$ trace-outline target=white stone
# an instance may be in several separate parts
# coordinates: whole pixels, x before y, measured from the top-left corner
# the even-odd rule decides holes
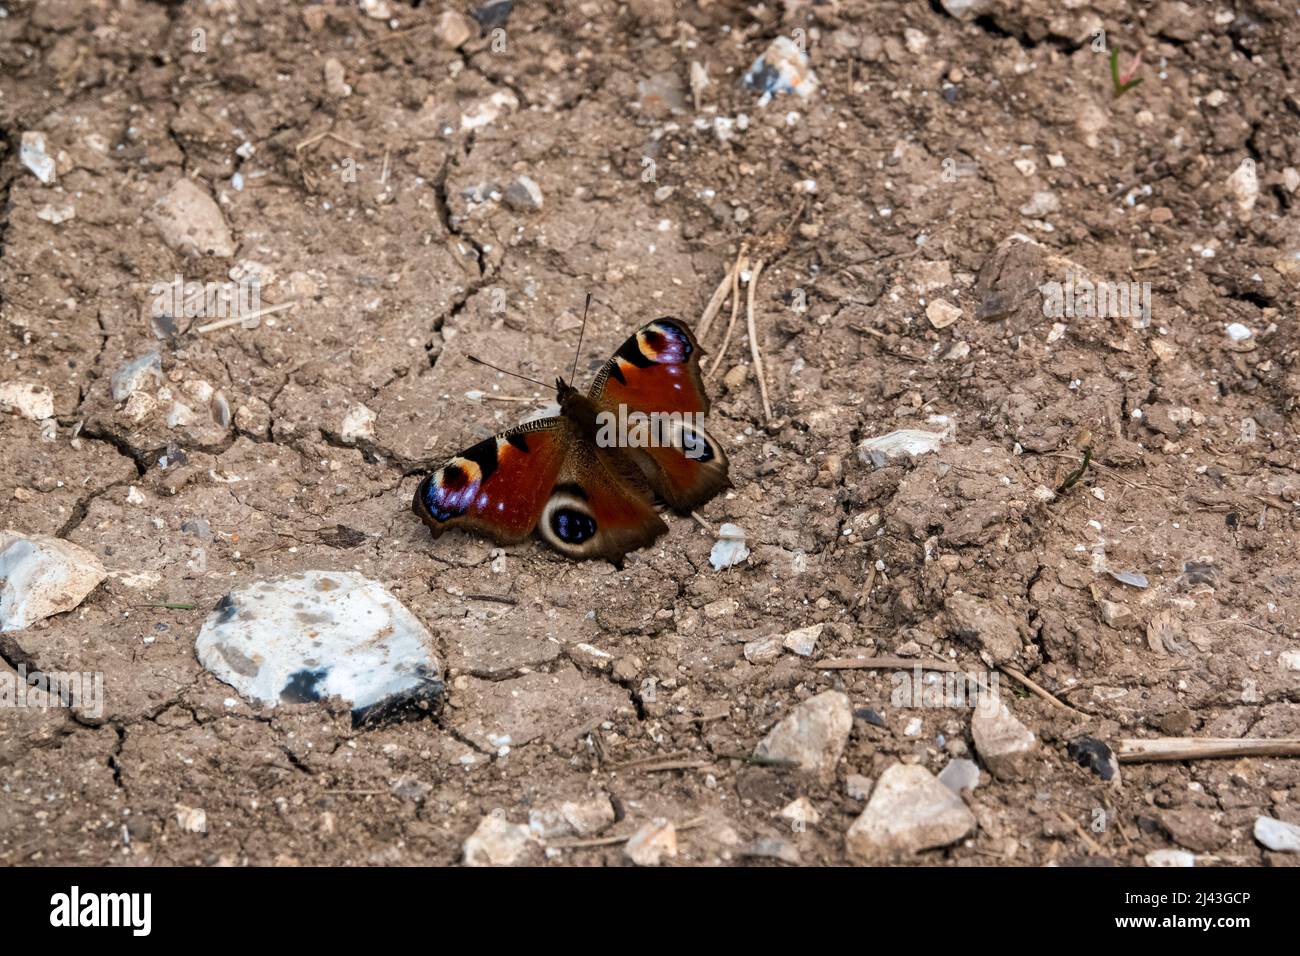
[[[528,826],[510,823],[503,815],[490,814],[483,817],[475,831],[463,843],[463,859],[466,865],[478,867],[487,866],[512,866],[528,849],[533,842],[532,835]]]
[[[746,536],[743,529],[732,523],[724,523],[719,530],[719,536],[710,553],[710,563],[715,572],[745,562],[750,554],[746,542]]]
[[[575,834],[581,837],[594,837],[616,821],[616,813],[608,794],[602,793],[592,798],[576,801],[566,801],[559,807],[562,817]]]
[[[916,456],[937,451],[942,443],[952,440],[955,430],[950,420],[945,416],[934,415],[929,418],[931,424],[943,425],[944,430],[939,432],[916,429],[902,429],[880,436],[866,439],[857,446],[858,458],[865,464],[874,464],[878,466],[888,459],[906,456]]]
[[[21,135],[19,157],[22,164],[45,185],[53,184],[57,180],[55,161],[46,153],[46,141],[42,132],[28,131]]]
[[[207,833],[207,821],[205,809],[199,808],[194,808],[178,803],[175,807],[175,817],[177,825],[183,832],[200,833]]]
[[[1186,868],[1195,866],[1195,855],[1185,850],[1169,849],[1162,849],[1148,852],[1143,859],[1149,867],[1163,867]]]
[[[1268,849],[1278,852],[1300,853],[1300,826],[1265,816],[1258,816],[1254,826],[1254,836],[1257,841]]]
[[[658,866],[664,858],[675,858],[677,854],[676,830],[672,822],[662,818],[657,818],[642,826],[625,844],[625,854],[638,866]]]
[[[47,203],[38,209],[36,213],[37,218],[55,225],[74,219],[76,214],[75,207],[68,203],[56,204]]]
[[[852,728],[852,709],[848,695],[838,691],[828,690],[801,702],[783,719],[776,724],[756,747],[754,753],[755,758],[790,762],[802,769],[826,778],[832,774],[842,754]]]
[[[1059,211],[1060,205],[1058,197],[1050,191],[1036,191],[1028,203],[1020,208],[1021,214],[1037,218]]]
[[[1037,740],[1034,734],[1012,715],[1006,704],[994,698],[980,698],[971,719],[971,729],[976,751],[993,776],[1003,780],[1016,779],[1024,776],[1037,749]]]
[[[810,800],[805,796],[800,796],[783,808],[780,812],[780,817],[790,822],[797,827],[815,826],[820,823],[822,817]]]
[[[0,410],[16,412],[21,416],[30,420],[41,421],[54,417],[54,394],[48,387],[31,383],[19,382],[0,382]]]
[[[808,657],[814,652],[817,642],[824,628],[825,624],[816,624],[811,626],[795,630],[786,634],[782,644],[785,648],[799,656]]]
[[[750,663],[770,663],[781,656],[782,646],[779,637],[766,637],[747,642],[743,649],[744,656]]]
[[[959,19],[968,20],[978,17],[993,5],[994,0],[941,0],[944,10],[952,16]]]
[[[926,768],[918,765],[894,764],[882,774],[865,809],[846,833],[846,847],[850,857],[858,863],[871,863],[887,858],[951,844],[969,834],[976,826],[976,819],[958,795],[938,781]]]
[[[377,415],[365,405],[359,404],[352,407],[345,416],[340,426],[340,436],[344,442],[354,442],[374,439]]]
[[[423,624],[379,583],[352,572],[310,570],[274,580],[253,583],[229,592],[206,620],[195,642],[199,663],[246,698],[270,706],[337,696],[350,703],[356,720],[364,719],[369,709],[428,705],[438,701],[442,692],[440,667],[433,654],[433,638]]]
[[[1253,208],[1257,200],[1259,192],[1259,185],[1256,165],[1253,159],[1246,157],[1228,178],[1227,185],[1235,200],[1240,211],[1248,214]]]
[[[936,329],[943,329],[957,322],[962,316],[961,308],[943,299],[934,299],[926,306],[926,315],[931,325]]]
[[[106,577],[106,570],[97,557],[79,546],[58,538],[43,536],[26,536],[16,532],[0,531],[0,631],[12,631],[26,628],[47,617],[75,608]]]

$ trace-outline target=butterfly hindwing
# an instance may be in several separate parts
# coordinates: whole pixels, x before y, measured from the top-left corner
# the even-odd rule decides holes
[[[647,324],[626,340],[599,372],[588,395],[602,411],[618,414],[640,413],[650,418],[650,433],[656,436],[657,444],[623,449],[642,469],[654,490],[677,512],[689,512],[731,485],[728,475],[728,459],[720,444],[706,431],[701,421],[709,406],[700,371],[701,348],[687,325],[676,318],[662,317]]]
[[[651,544],[669,528],[649,503],[648,491],[643,480],[619,467],[618,458],[600,450],[589,439],[575,443],[536,527],[542,538],[555,549],[572,558],[603,558],[619,565],[626,553]]]

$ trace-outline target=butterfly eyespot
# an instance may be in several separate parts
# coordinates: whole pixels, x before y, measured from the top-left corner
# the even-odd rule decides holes
[[[558,539],[569,544],[580,544],[595,536],[597,528],[595,520],[590,515],[572,508],[560,508],[553,511],[550,519],[551,529]]]
[[[687,361],[693,350],[689,336],[684,329],[671,320],[660,319],[641,330],[638,336],[640,351],[654,362],[668,364],[683,363]]]
[[[425,479],[418,491],[430,516],[441,523],[464,514],[473,501],[481,482],[477,466],[471,461],[456,458],[437,472]]]
[[[684,454],[688,459],[700,463],[712,461],[716,457],[713,448],[703,434],[689,427],[683,427],[681,433],[681,446]]]

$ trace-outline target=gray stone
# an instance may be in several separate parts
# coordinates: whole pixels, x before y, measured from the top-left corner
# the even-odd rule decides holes
[[[978,787],[980,780],[980,772],[977,764],[966,758],[957,758],[950,761],[939,774],[938,781],[959,795],[963,790],[973,791]]]
[[[111,382],[112,397],[115,402],[125,402],[133,393],[162,385],[163,376],[159,351],[152,351],[136,358],[119,367],[112,375]]]
[[[743,649],[744,656],[750,663],[769,663],[779,658],[782,653],[782,645],[780,637],[766,637],[747,642]]]
[[[530,212],[539,210],[543,207],[544,199],[541,189],[535,181],[527,176],[519,176],[507,189],[505,195],[505,202],[512,209],[518,212]]]

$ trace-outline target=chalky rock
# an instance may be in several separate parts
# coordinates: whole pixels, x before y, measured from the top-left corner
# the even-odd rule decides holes
[[[99,559],[81,547],[58,538],[43,536],[27,536],[13,532],[0,532],[0,632],[22,630],[47,617],[75,608],[106,577],[106,571]]]
[[[483,817],[474,833],[464,841],[462,848],[464,864],[476,867],[513,865],[526,853],[534,841],[529,827],[509,822],[503,815],[491,814]]]
[[[35,131],[27,131],[21,135],[19,157],[22,164],[45,185],[53,184],[57,180],[55,160],[48,155],[46,141],[43,133]]]
[[[852,728],[853,714],[848,695],[838,691],[825,691],[802,702],[774,727],[755,748],[754,757],[761,761],[787,762],[825,778],[832,775],[845,747]]]
[[[972,735],[976,750],[993,776],[1001,780],[1023,779],[1029,773],[1033,757],[1037,750],[1037,740],[1034,734],[1010,712],[1006,705],[994,697],[980,700],[971,718]]]
[[[963,838],[975,828],[976,820],[961,798],[932,775],[926,768],[916,765],[894,764],[882,774],[867,806],[846,834],[846,848],[850,857],[860,863],[872,863],[882,859],[949,845]]]
[[[354,726],[438,707],[443,694],[440,665],[433,655],[431,634],[396,598],[376,582],[351,572],[308,571],[275,580],[259,582],[229,592],[206,620],[196,640],[196,655],[203,666],[248,699],[270,706],[339,697],[351,703]]]
[[[657,818],[643,826],[634,833],[625,846],[625,854],[638,866],[659,866],[665,858],[676,858],[678,851],[675,825],[665,818]]]
[[[1190,868],[1195,866],[1196,858],[1194,854],[1183,850],[1171,849],[1159,849],[1146,854],[1144,859],[1148,867]]]
[[[225,257],[234,256],[235,246],[230,230],[217,204],[206,191],[189,179],[181,179],[153,206],[149,216],[167,245],[174,250],[183,254]]]
[[[0,411],[17,413],[21,417],[36,421],[41,421],[54,417],[54,394],[50,389],[44,386],[31,383],[15,382],[0,383]]]

